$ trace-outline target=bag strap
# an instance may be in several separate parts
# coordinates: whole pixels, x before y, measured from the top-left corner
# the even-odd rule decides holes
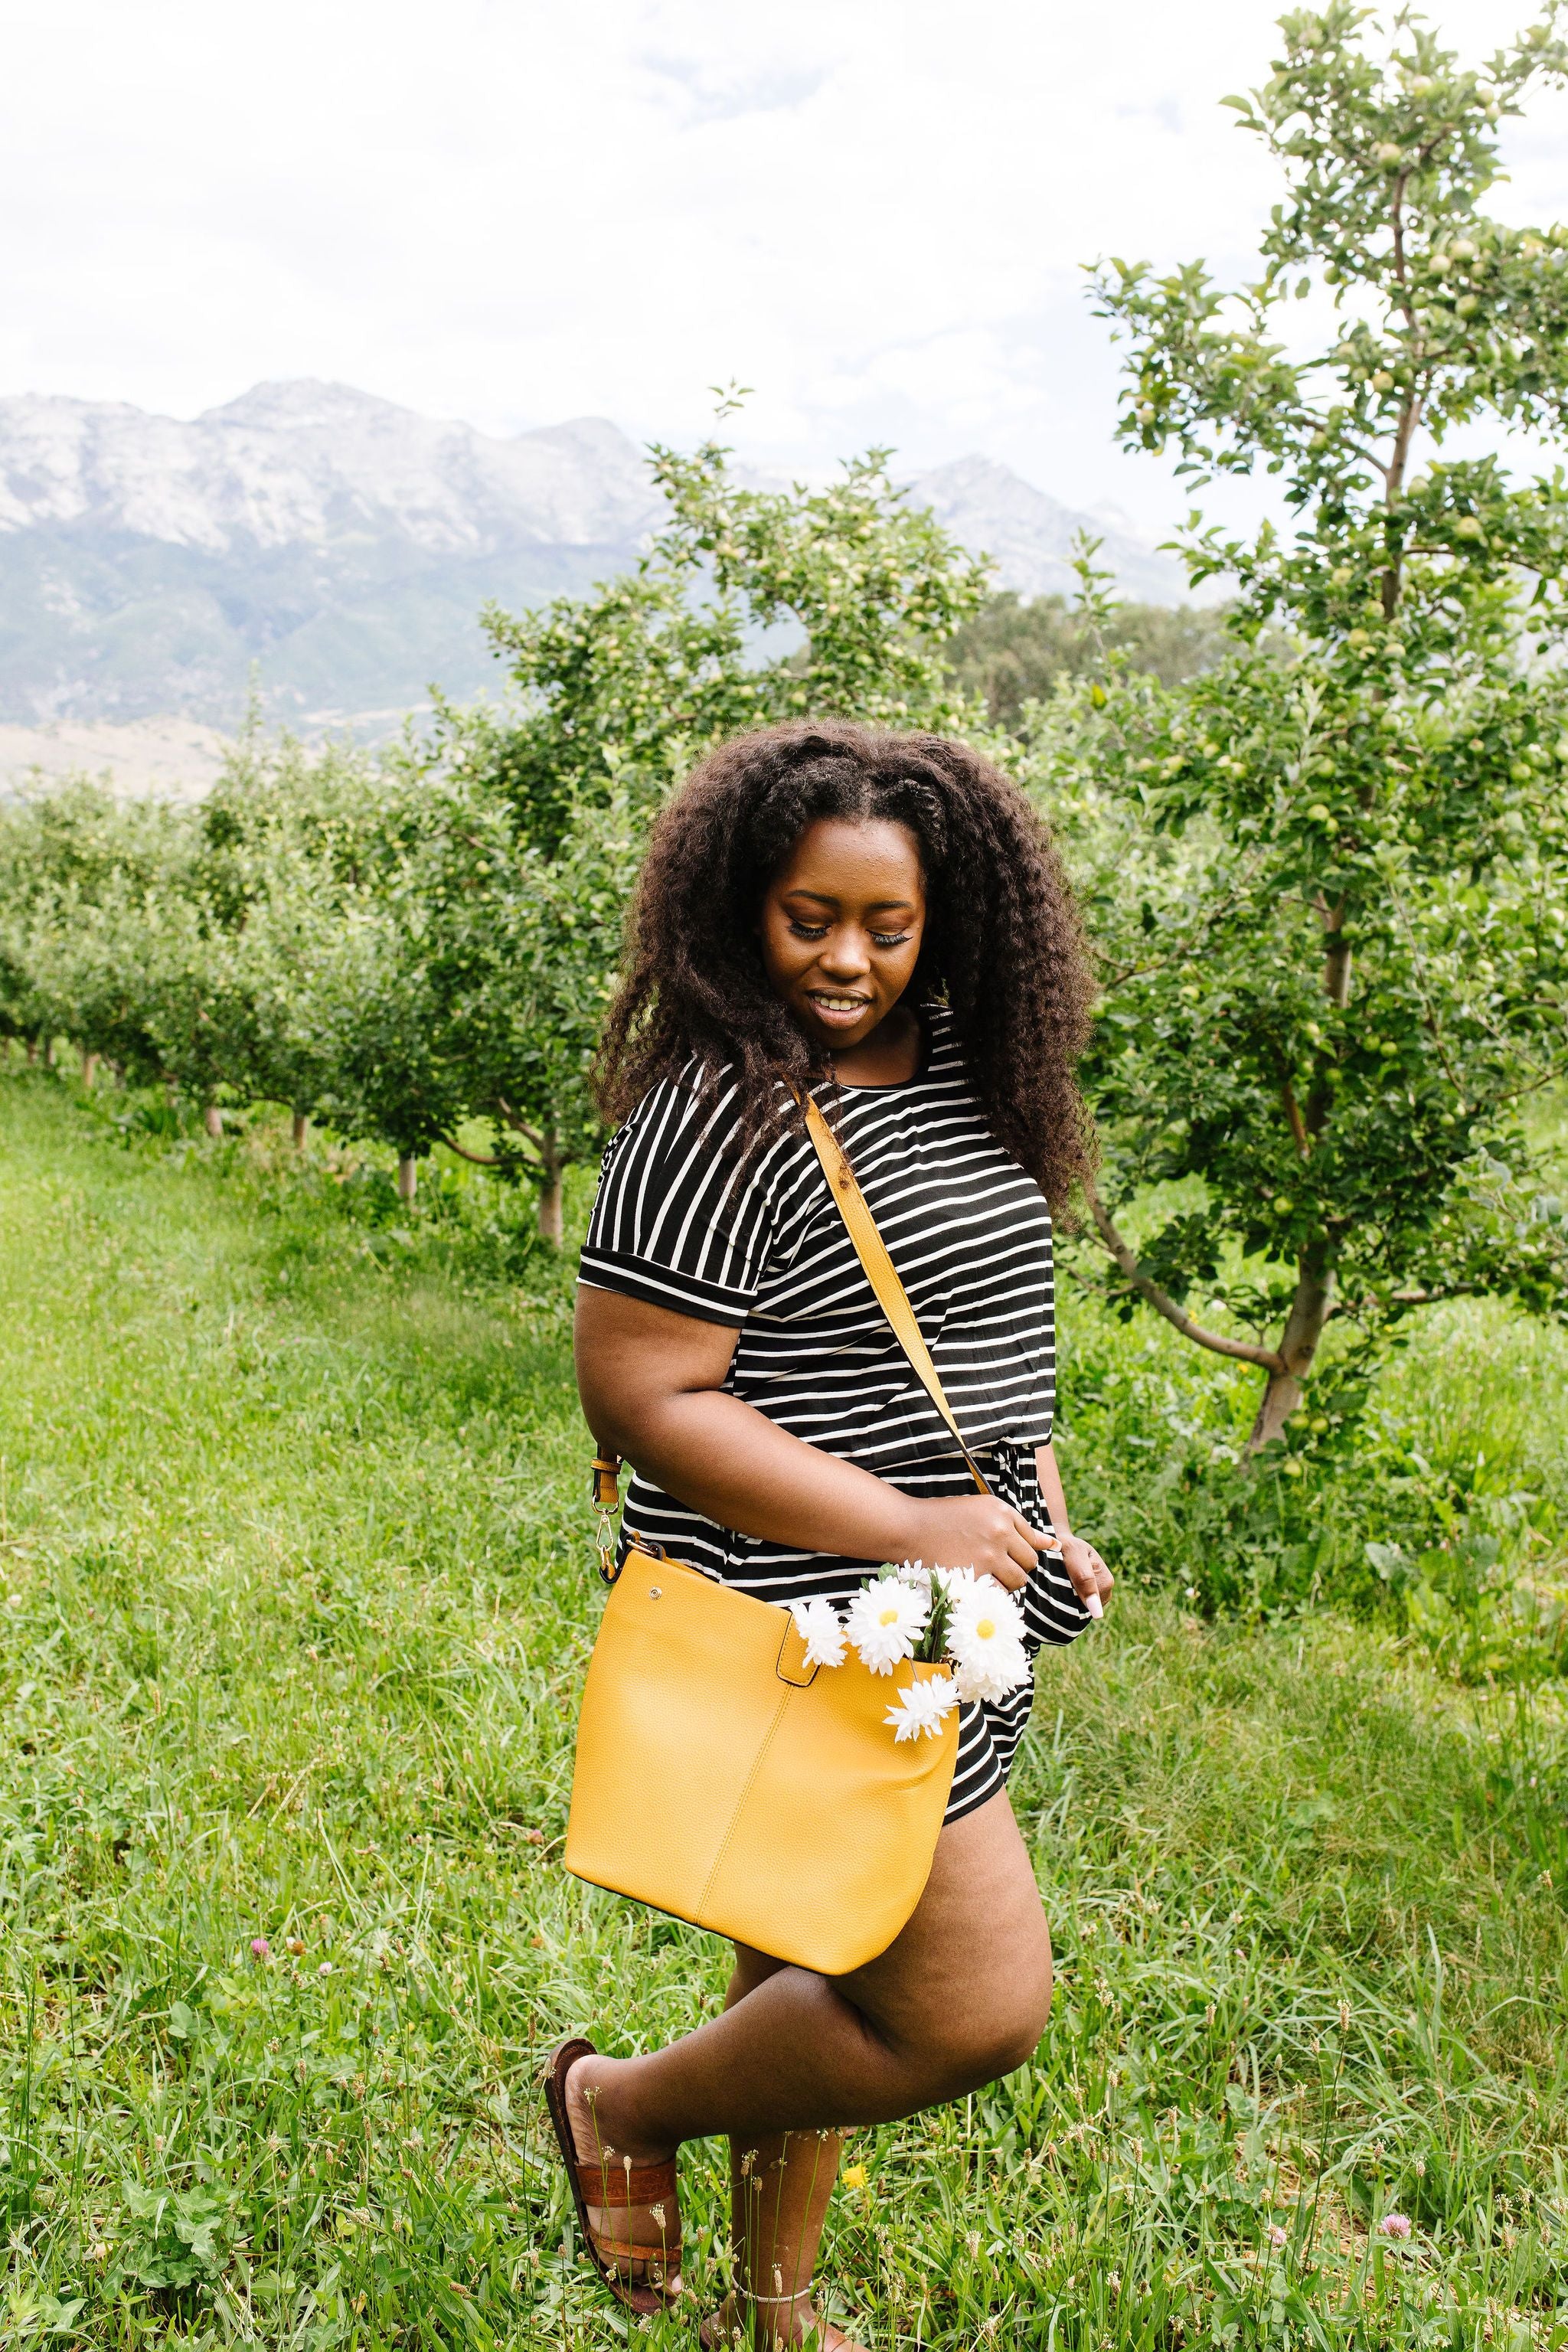
[[[990,1493],[989,1486],[963,1436],[906,1292],[845,1152],[815,1100],[806,1097],[804,1107],[808,1131],[860,1263],[888,1321],[911,1365],[950,1431],[981,1493]]]
[[[952,1436],[980,1492],[991,1491],[961,1432],[911,1306],[847,1158],[816,1101],[806,1097],[803,1106],[808,1132],[858,1257],[896,1339]],[[601,1452],[594,1463],[593,1502],[601,1517],[596,1544],[605,1581],[615,1580],[608,1522],[618,1503],[619,1458]]]

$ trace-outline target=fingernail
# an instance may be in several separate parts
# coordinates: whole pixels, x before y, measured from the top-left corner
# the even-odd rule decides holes
[[[1092,1592],[1084,1598],[1084,1606],[1089,1615],[1094,1619],[1103,1618],[1103,1607],[1097,1592]]]

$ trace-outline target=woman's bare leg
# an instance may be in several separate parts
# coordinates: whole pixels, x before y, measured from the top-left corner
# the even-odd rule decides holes
[[[734,2275],[739,2285],[773,2301],[749,2304],[739,2294],[728,2297],[718,2317],[724,2340],[751,2346],[760,2352],[803,2340],[818,2323],[810,2291],[819,2243],[842,2153],[843,2135],[826,2129],[762,2136],[750,2145],[732,2140],[730,2147]],[[729,2011],[784,1964],[739,1945],[724,2006]]]
[[[1045,2027],[1051,1990],[1049,1939],[1030,1864],[1004,1792],[940,1836],[930,1880],[915,1914],[888,1951],[847,1977],[831,1980],[796,1967],[773,1965],[719,2017],[663,2051],[626,2061],[597,2056],[578,2062],[567,2082],[568,2104],[584,2156],[606,2147],[638,2162],[664,2158],[684,2140],[724,2132],[745,2148],[770,2137],[895,2119],[994,2080],[1030,2056]]]
[[[744,2293],[728,2296],[719,2315],[722,2336],[764,2352],[805,2340],[820,2324],[810,2292],[816,2256],[842,2150],[842,2135],[824,2130],[767,2135],[750,2147],[731,2142],[731,2198],[735,2280]]]

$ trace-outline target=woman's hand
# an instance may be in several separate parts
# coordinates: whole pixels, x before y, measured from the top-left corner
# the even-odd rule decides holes
[[[925,1567],[971,1568],[1015,1591],[1023,1586],[1041,1550],[1060,1549],[1065,1568],[1076,1593],[1091,1615],[1100,1615],[1112,1591],[1114,1579],[1098,1551],[1084,1539],[1072,1534],[1053,1537],[994,1497],[979,1495],[911,1502],[913,1532],[906,1557],[920,1559]]]
[[[1079,1600],[1093,1616],[1100,1615],[1111,1594],[1114,1579],[1100,1554],[1082,1538],[1067,1533],[1059,1538],[1064,1565]]]
[[[920,1560],[925,1568],[973,1569],[977,1575],[989,1575],[1009,1591],[1022,1588],[1041,1550],[1054,1547],[1056,1538],[993,1496],[976,1495],[927,1499],[910,1499],[909,1522],[911,1531],[901,1556]]]

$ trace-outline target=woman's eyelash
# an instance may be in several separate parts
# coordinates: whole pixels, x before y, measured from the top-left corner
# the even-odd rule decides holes
[[[792,919],[789,926],[793,935],[805,940],[817,940],[826,935],[828,926],[810,926]],[[893,934],[874,932],[870,935],[876,946],[883,950],[894,948],[905,943],[910,935],[908,931]]]

